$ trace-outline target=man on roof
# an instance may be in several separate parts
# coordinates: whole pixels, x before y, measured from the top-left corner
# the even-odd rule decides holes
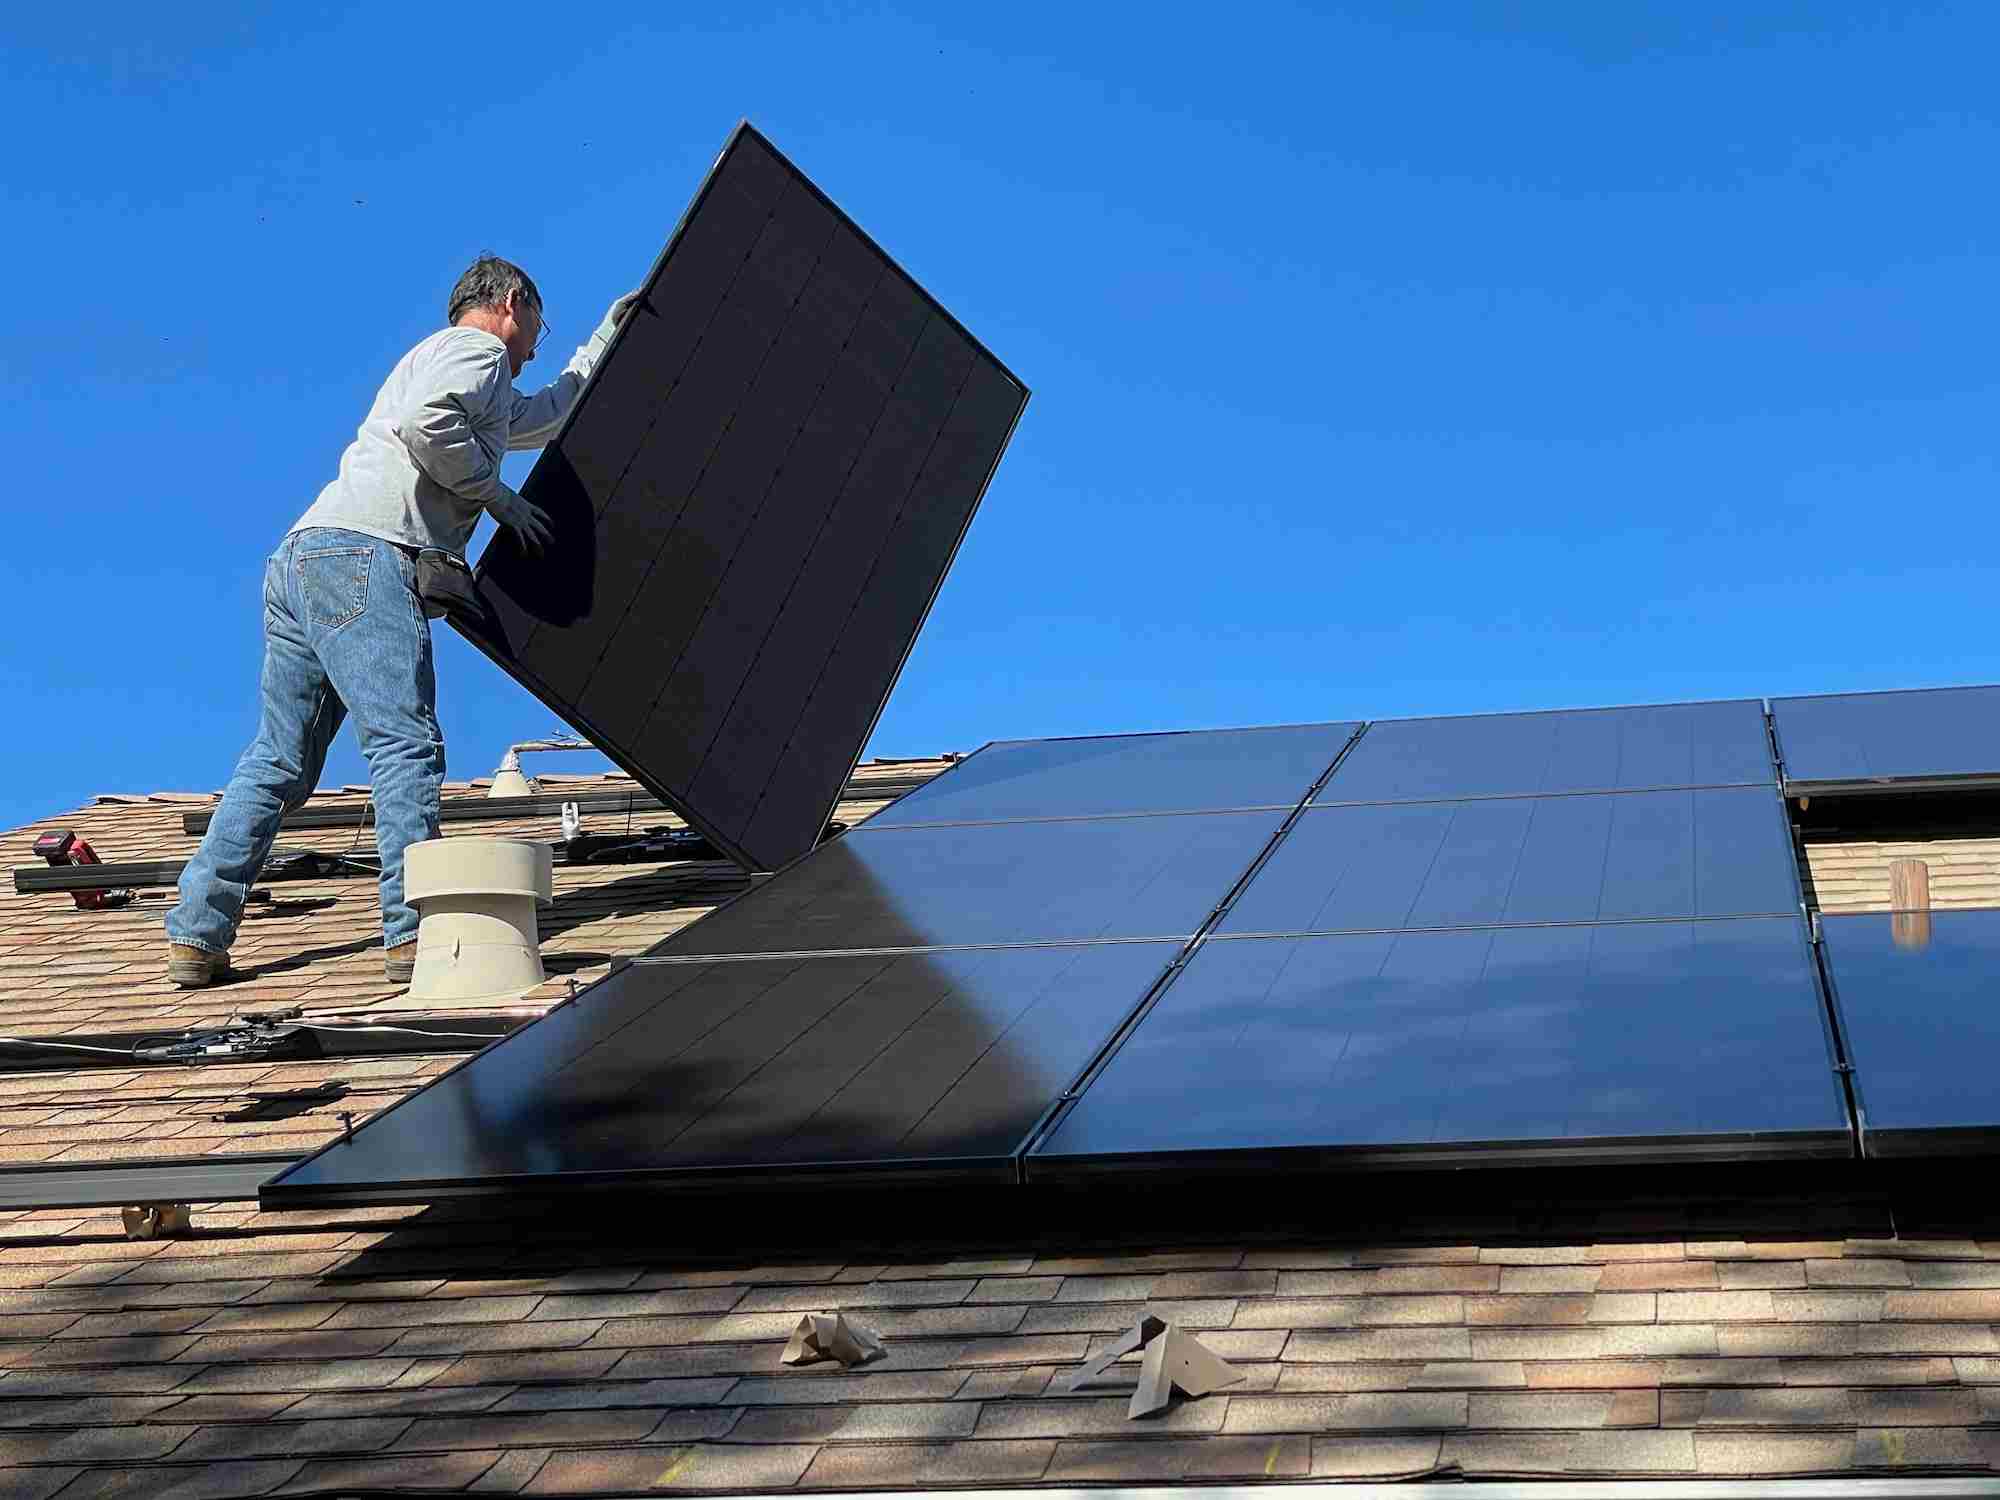
[[[166,917],[169,979],[185,988],[205,987],[223,975],[245,904],[285,814],[304,803],[318,781],[330,742],[345,717],[353,715],[370,772],[376,815],[386,980],[407,985],[413,969],[418,918],[404,898],[404,850],[413,842],[437,837],[445,754],[436,714],[431,629],[416,588],[418,553],[436,548],[460,558],[483,510],[537,555],[549,538],[548,517],[499,478],[505,451],[542,446],[554,435],[638,292],[620,298],[556,380],[533,395],[519,394],[512,383],[534,356],[546,330],[539,290],[519,267],[489,254],[464,271],[447,300],[447,327],[421,341],[396,364],[329,482],[265,565],[261,727],[238,763],[197,853],[181,874],[178,902]]]

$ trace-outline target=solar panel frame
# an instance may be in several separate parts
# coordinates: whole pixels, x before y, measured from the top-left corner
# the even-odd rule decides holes
[[[1834,1010],[1848,1052],[1862,1151],[1869,1157],[1892,1158],[1990,1155],[2000,1151],[2000,1090],[1991,1082],[2000,1072],[2000,1017],[1990,1000],[1994,975],[2000,974],[2000,909],[1964,908],[1915,913],[1827,913],[1820,917],[1825,973]]]
[[[1771,700],[1772,731],[1783,763],[1787,795],[1815,797],[1897,794],[2000,787],[2000,686],[1973,686],[1783,697]],[[1974,712],[1984,708],[1988,733],[1968,721],[1959,734],[1940,733],[1939,716],[1970,718],[1971,713],[1950,714],[1953,707]],[[1891,726],[1885,720],[1899,709],[1903,715],[1929,715],[1931,722],[1921,727]],[[1967,742],[1987,748],[1971,754],[1961,753]],[[1955,738],[1962,749],[1940,753]]]
[[[737,863],[754,870],[777,869],[813,847],[872,733],[1028,402],[1028,387],[746,120],[737,126],[643,282],[646,302],[625,319],[522,491],[549,510],[558,540],[547,561],[530,563],[507,532],[496,533],[474,572],[486,619],[453,622],[469,640]],[[646,574],[695,496],[685,495],[671,520],[647,506],[608,504],[651,432],[664,381],[714,406],[723,388],[763,377],[744,367],[688,374],[707,349],[731,357],[730,340],[701,342],[703,319],[729,310],[728,258],[743,248],[711,228],[742,194],[736,184],[759,152],[774,175],[762,186],[826,229],[830,239],[880,263],[875,289],[907,288],[908,315],[964,353],[969,363],[929,445],[916,448],[909,489],[886,511],[877,546],[834,593],[815,593],[821,551],[838,556],[848,540],[834,522],[847,492],[813,492],[825,512],[788,593],[770,598],[768,616],[714,615],[745,538],[776,536],[779,550],[794,544],[784,527],[747,521],[690,631],[708,630],[709,647],[745,669],[736,688],[704,659],[662,674],[638,723],[624,722],[634,700],[623,682],[592,692],[614,650],[645,673],[644,633],[593,615],[598,552],[615,565],[626,610],[646,587]],[[572,650],[511,594],[510,579],[590,623]],[[799,273],[800,248],[752,241],[772,276],[818,277],[823,258]],[[702,291],[685,308],[661,291],[684,266],[717,282],[712,307]],[[767,445],[744,432],[728,450],[740,465],[773,460]],[[854,348],[835,326],[812,335],[835,364]],[[785,312],[771,337],[784,338],[802,324]],[[705,735],[700,757],[690,769],[679,752]],[[634,358],[648,362],[638,376],[617,373]],[[814,650],[817,663],[802,682],[797,668]],[[867,325],[876,301],[866,299],[855,314]],[[838,630],[829,634],[824,612],[838,614]],[[584,684],[570,689],[563,662]],[[876,371],[887,392],[898,377]],[[885,345],[875,363],[899,358]],[[771,649],[745,645],[756,632]],[[718,497],[716,515],[736,513]]]

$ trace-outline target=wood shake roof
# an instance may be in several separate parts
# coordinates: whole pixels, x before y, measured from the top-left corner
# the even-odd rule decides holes
[[[240,1203],[197,1205],[188,1237],[129,1240],[115,1210],[0,1211],[0,1495],[157,1497],[414,1490],[588,1494],[1337,1479],[1972,1473],[2000,1468],[2000,1216],[1961,1175],[1833,1165],[1277,1180],[1235,1188],[862,1194],[757,1201],[692,1195],[609,1195],[548,1209],[519,1201],[274,1213]],[[274,886],[278,901],[245,924],[237,984],[188,993],[164,985],[160,902],[89,914],[62,896],[0,894],[0,1033],[23,1038],[172,1028],[282,1004],[367,1018],[398,1013],[381,975],[372,880]],[[458,1060],[436,1054],[180,1068],[119,1066],[0,1073],[0,1165],[309,1149]],[[525,1009],[544,1007],[740,888],[726,865],[560,867],[544,945],[553,978]],[[1064,1378],[1149,1309],[1175,1319],[1243,1373],[1240,1383],[1147,1420],[1126,1420],[1127,1387],[1070,1396]],[[35,827],[74,826],[109,860],[181,857],[183,801],[110,801]],[[778,1354],[801,1313],[840,1309],[881,1330],[888,1357],[861,1369],[782,1367]],[[336,1081],[347,1094],[284,1119],[232,1121],[252,1095]],[[448,825],[448,832],[554,835],[546,823]],[[282,842],[344,848],[352,832],[315,829]],[[944,766],[864,766],[859,781]],[[881,803],[856,796],[838,814],[851,822]]]

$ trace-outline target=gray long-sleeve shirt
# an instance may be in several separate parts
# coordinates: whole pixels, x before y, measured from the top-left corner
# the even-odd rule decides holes
[[[291,529],[338,527],[412,547],[437,547],[462,555],[482,509],[508,488],[499,477],[505,451],[542,446],[554,435],[610,338],[607,324],[581,347],[557,380],[530,396],[514,391],[505,346],[494,334],[470,327],[449,327],[424,339],[397,362],[340,462],[338,473]]]

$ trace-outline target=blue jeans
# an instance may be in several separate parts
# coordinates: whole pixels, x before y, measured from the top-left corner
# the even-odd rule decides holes
[[[180,877],[178,903],[165,918],[170,942],[225,953],[235,938],[247,896],[276,838],[281,818],[304,803],[318,782],[328,748],[345,715],[352,712],[371,773],[381,868],[380,895],[385,947],[392,949],[416,940],[418,917],[403,895],[404,850],[409,843],[437,837],[445,754],[436,712],[431,632],[414,588],[415,560],[394,544],[357,533],[322,527],[289,534],[266,565],[261,723],[257,737],[241,757],[198,851]]]

